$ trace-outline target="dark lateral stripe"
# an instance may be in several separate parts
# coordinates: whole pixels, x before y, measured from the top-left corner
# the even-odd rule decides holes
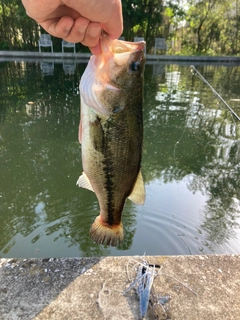
[[[107,203],[108,217],[107,217],[109,226],[114,224],[114,212],[115,210],[113,201],[114,199],[114,185],[112,171],[113,167],[112,156],[112,154],[108,147],[104,152],[103,171],[104,169],[105,184],[107,192]]]

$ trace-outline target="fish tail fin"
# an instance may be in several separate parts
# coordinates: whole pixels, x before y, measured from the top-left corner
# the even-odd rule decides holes
[[[108,245],[113,246],[115,246],[123,241],[124,236],[123,233],[123,227],[121,222],[117,225],[112,226],[102,222],[100,216],[98,216],[95,220],[91,227],[90,232],[90,236],[96,243]]]

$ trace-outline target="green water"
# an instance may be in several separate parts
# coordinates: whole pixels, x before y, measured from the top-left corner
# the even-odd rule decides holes
[[[191,73],[190,66],[182,66],[175,64],[146,65],[145,74],[144,117],[144,143],[142,168],[147,194],[144,206],[136,206],[127,200],[123,214],[125,241],[118,248],[109,248],[93,243],[88,234],[92,222],[99,213],[99,207],[94,193],[77,187],[76,182],[82,171],[81,164],[81,148],[78,142],[79,108],[79,81],[86,64],[77,64],[73,74],[65,74],[62,63],[54,63],[51,73],[37,62],[0,62],[0,257],[58,257],[106,255],[169,254],[240,253],[240,124],[202,81]],[[231,99],[240,99],[240,66],[215,66],[207,65],[196,67],[235,111],[240,116],[240,102]]]

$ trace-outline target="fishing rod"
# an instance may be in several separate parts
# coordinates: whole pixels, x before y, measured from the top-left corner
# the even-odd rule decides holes
[[[218,93],[209,83],[201,74],[192,64],[190,67],[193,74],[193,75],[197,74],[201,80],[209,86],[213,92],[224,104],[235,117],[240,121],[240,118],[234,111],[226,102]]]

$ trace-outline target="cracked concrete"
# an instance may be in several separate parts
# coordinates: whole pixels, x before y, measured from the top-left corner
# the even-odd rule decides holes
[[[139,319],[139,302],[136,294],[133,289],[123,296],[123,291],[129,284],[126,272],[126,266],[129,260],[133,258],[141,262],[142,257],[129,257],[84,258],[34,259],[0,259],[0,320],[16,320],[21,319],[28,320],[32,319],[36,320],[95,319],[123,319]],[[166,306],[167,313],[161,312],[157,309],[151,309],[146,319],[170,319],[174,320],[215,319],[219,320],[240,319],[240,296],[239,292],[240,282],[240,255],[211,255],[207,256],[153,256],[145,257],[148,263],[161,265],[160,274],[154,280],[154,289],[155,295],[170,295],[170,300]]]

